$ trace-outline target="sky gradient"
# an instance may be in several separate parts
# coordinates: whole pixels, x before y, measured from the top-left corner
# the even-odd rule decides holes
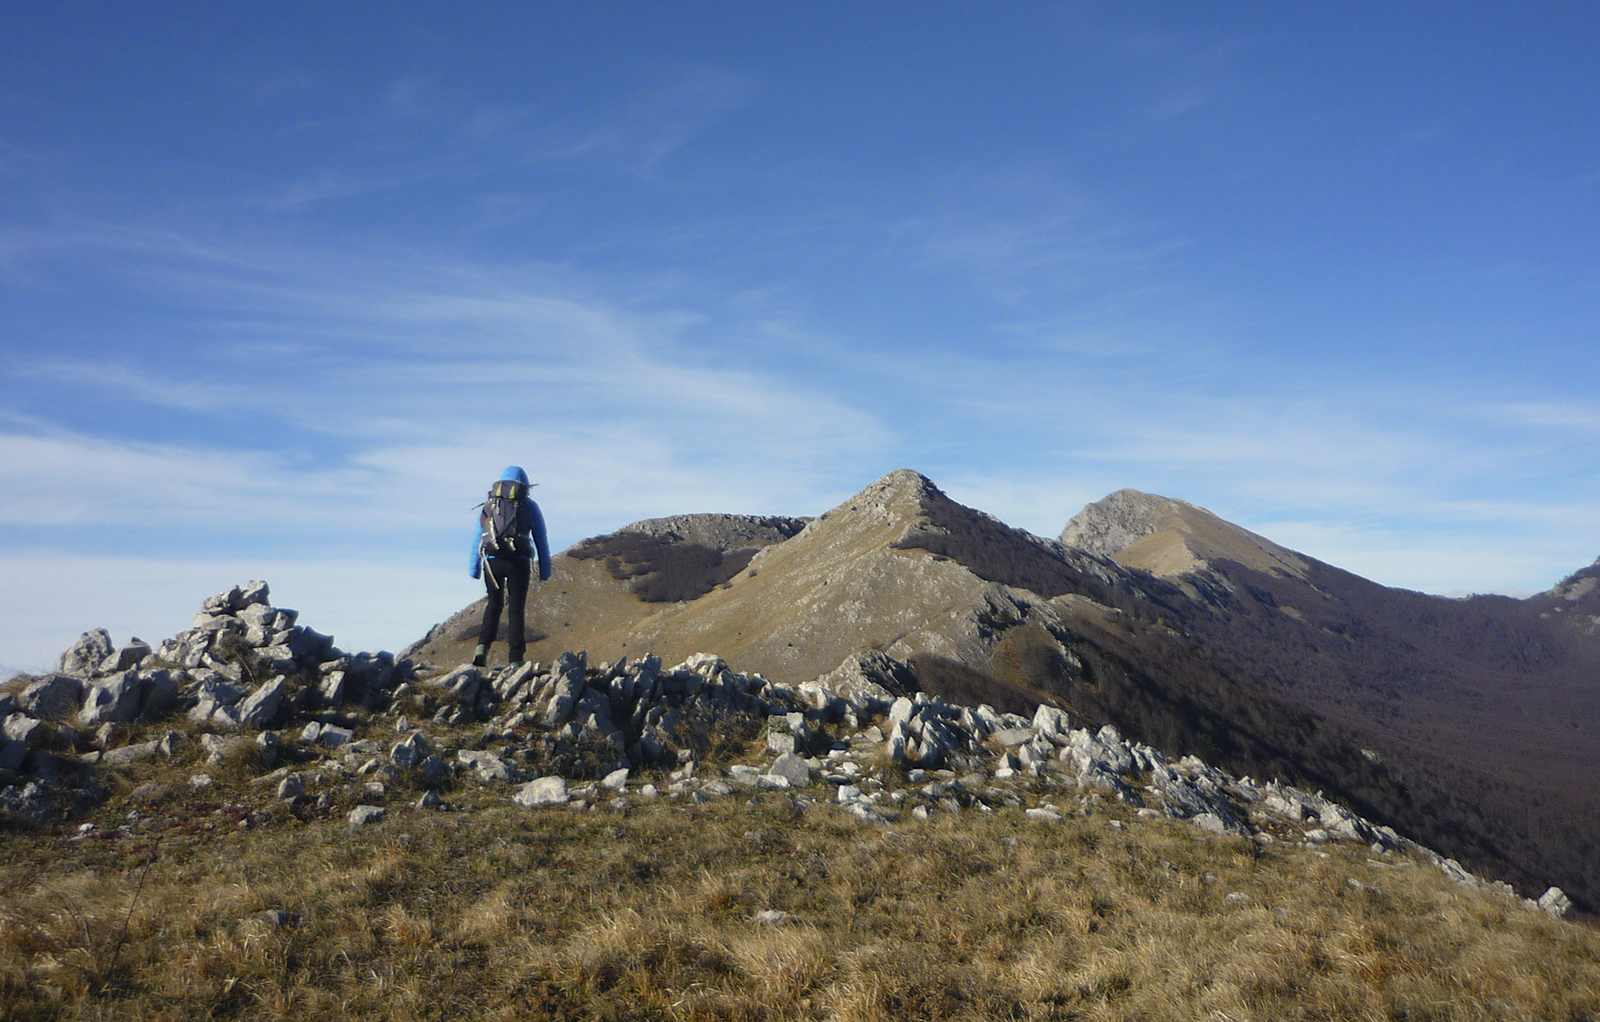
[[[893,468],[918,468],[959,500],[1049,537],[1085,504],[1125,485],[1191,501],[1295,549],[1387,584],[1440,593],[1539,591],[1600,556],[1600,6],[1456,4],[1446,13],[1393,4],[591,4],[9,4],[0,9],[0,666],[37,670],[89,626],[156,640],[179,630],[206,594],[254,576],[348,649],[398,648],[482,592],[464,571],[476,502],[508,462],[528,468],[557,549],[640,518],[699,511],[816,515]]]

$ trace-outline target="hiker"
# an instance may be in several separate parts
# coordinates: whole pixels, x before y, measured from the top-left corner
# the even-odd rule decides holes
[[[538,505],[528,497],[529,481],[523,469],[515,465],[507,467],[484,501],[472,550],[471,577],[485,579],[487,601],[472,664],[481,668],[486,665],[488,651],[497,634],[502,607],[506,609],[509,662],[514,666],[522,662],[525,651],[525,604],[530,581],[532,556],[537,551],[540,581],[549,580],[552,571],[545,523]]]

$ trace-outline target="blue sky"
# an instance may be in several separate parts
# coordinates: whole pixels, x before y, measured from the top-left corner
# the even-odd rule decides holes
[[[507,462],[528,467],[558,547],[639,518],[694,511],[815,514],[898,466],[923,470],[959,500],[1052,537],[1083,504],[1125,485],[1192,501],[1299,550],[1386,583],[1440,593],[1538,591],[1599,555],[1600,8],[1590,4],[1295,4],[609,3],[576,4],[9,4],[0,9],[0,665],[36,669],[91,625],[156,640],[179,629],[207,593],[255,576],[348,648],[398,648],[480,593],[463,569],[477,500]]]

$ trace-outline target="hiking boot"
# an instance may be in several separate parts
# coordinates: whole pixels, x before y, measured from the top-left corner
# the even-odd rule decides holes
[[[483,668],[486,664],[487,654],[487,648],[483,645],[478,645],[475,650],[471,662],[472,666]]]
[[[520,659],[509,660],[507,667],[512,668],[517,668],[523,665],[524,661]]]

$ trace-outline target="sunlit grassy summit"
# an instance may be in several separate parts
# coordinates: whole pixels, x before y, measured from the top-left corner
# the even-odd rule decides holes
[[[6,686],[0,923],[0,1001],[13,1017],[832,1018],[1590,1018],[1600,1009],[1600,941],[1583,915],[1595,880],[1581,854],[1582,824],[1558,812],[1587,793],[1505,773],[1479,742],[1469,774],[1428,728],[1463,734],[1486,725],[1474,706],[1446,716],[1432,679],[1461,676],[1463,661],[1417,660],[1491,622],[1501,637],[1466,644],[1474,662],[1539,637],[1541,690],[1516,673],[1528,717],[1550,712],[1593,651],[1590,568],[1532,601],[1450,601],[1384,589],[1265,540],[1183,502],[1124,490],[1078,515],[1056,542],[952,502],[924,475],[900,470],[813,519],[697,514],[640,522],[572,546],[528,602],[529,662],[470,666],[475,604],[399,652],[345,652],[253,581],[206,599],[189,630],[151,644],[88,631],[51,672]],[[1384,726],[1368,721],[1369,696],[1348,678],[1389,662]],[[1474,776],[1568,800],[1522,807],[1481,797]],[[1502,760],[1537,730],[1498,729]],[[1540,819],[1548,829],[1507,844],[1520,819]]]

